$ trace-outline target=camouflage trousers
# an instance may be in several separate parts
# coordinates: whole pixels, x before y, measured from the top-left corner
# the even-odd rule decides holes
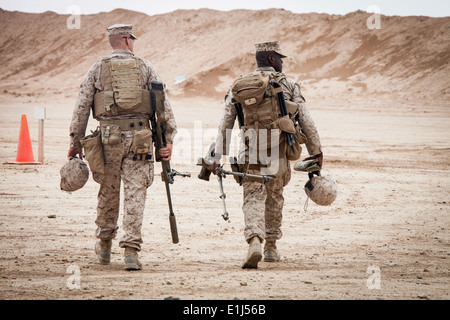
[[[242,184],[243,188],[243,205],[242,207],[244,215],[245,223],[244,235],[247,242],[255,236],[259,237],[261,241],[271,241],[281,239],[282,235],[281,227],[282,221],[282,213],[284,202],[283,191],[284,187],[288,184],[291,178],[291,171],[288,165],[288,169],[282,174],[274,178],[271,182],[264,184],[258,182],[246,181]],[[260,174],[260,170],[248,170],[252,174]]]
[[[133,139],[133,131],[123,131],[121,135],[121,143],[114,145],[104,145],[105,169],[105,174],[94,174],[94,180],[100,184],[98,195],[97,218],[95,222],[97,226],[96,234],[97,238],[106,240],[115,238],[118,228],[117,224],[119,215],[121,181],[123,181],[124,198],[123,223],[122,225],[124,234],[119,243],[119,247],[131,247],[140,250],[142,241],[141,232],[147,189],[152,184],[154,174],[153,163],[150,161],[134,161],[130,153],[130,149]]]

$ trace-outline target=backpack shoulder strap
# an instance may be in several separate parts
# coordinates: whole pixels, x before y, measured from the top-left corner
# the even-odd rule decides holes
[[[102,59],[102,83],[103,91],[113,91],[112,86],[111,67],[111,59],[110,57],[106,57]]]
[[[274,80],[279,83],[280,81],[285,79],[287,78],[285,74],[284,76],[284,74],[280,72],[277,72],[273,74]]]

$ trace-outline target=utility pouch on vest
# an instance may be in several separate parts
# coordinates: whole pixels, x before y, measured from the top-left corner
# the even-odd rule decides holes
[[[134,154],[133,160],[152,160],[152,131],[149,129],[143,129],[135,132],[131,148],[131,153]]]
[[[101,129],[102,135],[101,133],[102,141],[103,145],[115,145],[120,143],[121,141],[121,130],[119,126],[117,125],[111,125],[107,124],[109,125],[103,125]]]
[[[299,125],[296,126],[292,120],[287,115],[279,119],[279,126],[282,131],[288,133],[293,134],[295,142],[291,146],[287,145],[286,137],[284,134],[282,137],[282,144],[286,143],[286,156],[288,160],[293,161],[297,160],[300,158],[302,150],[301,144],[306,143],[308,138],[302,133]]]
[[[279,119],[279,128],[284,132],[294,134],[295,132],[295,126],[293,122],[289,117],[290,116],[285,116]]]
[[[286,146],[286,153],[287,159],[291,161],[295,161],[299,159],[301,155],[302,149],[301,144],[307,143],[308,139],[302,132],[299,124],[295,125],[293,121],[289,118],[294,116],[298,111],[298,105],[292,101],[286,100],[286,104],[289,117],[284,117],[280,119],[280,129],[285,132],[293,134],[294,138],[294,143],[290,146]]]
[[[286,104],[288,112],[291,117],[298,112],[298,105],[294,102],[287,100],[286,99]]]
[[[253,74],[249,76],[242,76],[235,80],[232,86],[232,90],[233,98],[243,106],[244,108],[253,105],[257,106],[264,98],[267,87],[269,80],[269,75],[262,72],[261,73]]]
[[[104,168],[105,164],[104,160],[103,145],[101,139],[101,131],[99,127],[91,134],[85,137],[80,140],[85,152],[85,156],[89,164],[90,170],[94,173],[99,173],[104,174]]]
[[[298,126],[295,131],[294,138],[295,142],[290,146],[287,146],[286,151],[286,155],[287,159],[291,161],[295,161],[299,159],[301,155],[302,149],[301,144],[304,142],[298,142],[301,141],[305,138],[306,138],[299,128]]]

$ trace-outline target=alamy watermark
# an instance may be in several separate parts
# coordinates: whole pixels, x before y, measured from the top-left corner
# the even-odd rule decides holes
[[[71,275],[67,278],[66,283],[67,288],[71,290],[77,290],[81,289],[81,271],[79,266],[78,265],[72,264],[66,269],[66,273]]]
[[[72,5],[67,8],[66,13],[71,15],[67,18],[66,24],[68,29],[80,29],[81,27],[81,10],[79,6],[75,5]]]
[[[370,13],[374,13],[367,19],[366,24],[367,28],[370,30],[377,29],[377,30],[381,29],[381,12],[380,7],[379,7],[375,5],[372,5],[368,7],[367,12]]]
[[[194,121],[194,126],[193,131],[185,128],[178,128],[174,141],[172,157],[174,163],[193,163],[197,164],[198,158],[203,158],[211,143],[216,142],[215,150],[217,154],[222,154],[224,150],[230,155],[236,155],[236,161],[230,161],[231,163],[244,164],[262,164],[261,175],[273,175],[277,173],[280,165],[280,143],[282,131],[278,129],[261,129],[257,130],[252,128],[244,130],[226,129],[223,134],[216,129],[211,128],[204,130],[202,121]]]
[[[372,265],[367,268],[367,273],[370,274],[369,278],[367,279],[366,284],[367,288],[371,290],[375,289],[380,290],[381,288],[381,272],[379,267],[374,265]]]

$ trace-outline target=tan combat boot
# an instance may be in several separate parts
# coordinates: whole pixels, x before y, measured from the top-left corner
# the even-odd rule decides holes
[[[134,270],[142,270],[142,265],[139,260],[138,254],[138,250],[134,248],[129,247],[125,247],[124,255],[125,259],[125,270],[133,271]]]
[[[257,267],[258,262],[261,260],[262,256],[261,242],[258,236],[256,236],[251,239],[249,243],[249,247],[246,259],[242,267],[242,268],[246,269],[247,268],[251,268],[256,269]]]
[[[110,263],[111,253],[112,240],[110,239],[108,240],[101,240],[97,241],[95,247],[95,251],[97,255],[99,263],[99,264],[103,265],[107,265]]]
[[[280,260],[280,256],[277,250],[276,243],[276,241],[266,241],[266,243],[264,249],[264,261],[267,262],[279,262]]]

